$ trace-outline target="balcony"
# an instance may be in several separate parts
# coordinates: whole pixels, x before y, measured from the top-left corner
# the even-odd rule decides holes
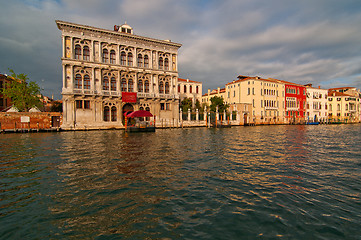
[[[266,105],[265,110],[278,110],[278,107],[271,107],[267,106]]]

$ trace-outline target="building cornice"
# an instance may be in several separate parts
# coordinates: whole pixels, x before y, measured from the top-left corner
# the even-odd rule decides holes
[[[122,38],[134,40],[139,40],[146,41],[173,47],[179,48],[183,45],[181,44],[172,42],[164,40],[160,40],[152,38],[135,35],[126,33],[119,32],[112,30],[103,29],[95,27],[84,25],[67,22],[58,20],[55,21],[57,25],[59,30],[63,30],[64,28],[68,28],[75,29],[79,31],[88,31],[98,33],[106,34],[110,36],[122,37]]]

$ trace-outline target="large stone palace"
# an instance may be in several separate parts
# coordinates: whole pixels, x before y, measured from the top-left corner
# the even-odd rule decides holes
[[[119,26],[115,25],[113,30],[109,30],[61,21],[56,21],[57,26],[62,32],[62,52],[63,86],[62,90],[63,102],[63,129],[85,129],[124,128],[124,112],[144,109],[149,111],[156,116],[156,125],[165,123],[169,126],[177,124],[179,120],[178,69],[178,50],[181,44],[166,40],[160,40],[134,35],[133,28],[126,24]]]

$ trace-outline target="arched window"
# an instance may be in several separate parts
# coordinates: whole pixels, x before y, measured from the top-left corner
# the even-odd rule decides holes
[[[200,87],[196,86],[196,94],[200,93],[199,92],[199,88]]]
[[[113,78],[112,76],[111,81],[111,91],[117,91],[117,85],[116,87],[117,83],[117,82],[114,76]]]
[[[80,60],[81,58],[81,46],[80,45],[76,45],[75,48],[75,59],[76,59]]]
[[[138,67],[143,67],[143,56],[140,54],[138,54],[138,62],[137,60],[138,64]]]
[[[329,104],[329,110],[332,111],[332,106],[333,105]]]
[[[107,49],[103,49],[103,53],[102,58],[103,63],[107,63],[109,61],[108,50]]]
[[[165,84],[165,94],[169,94],[169,84],[167,81]]]
[[[115,64],[116,62],[116,54],[114,50],[111,50],[110,53],[110,62],[111,64]]]
[[[147,79],[144,84],[146,94],[147,93],[149,92],[149,82]]]
[[[162,71],[163,67],[163,59],[161,56],[159,59],[159,69],[161,69]]]
[[[138,80],[138,92],[143,92],[143,84],[142,80]]]
[[[104,107],[103,116],[103,120],[106,121],[110,121],[110,110],[108,106],[106,106]]]
[[[77,89],[81,89],[82,87],[82,76],[80,74],[76,74],[75,81],[75,88]]]
[[[89,47],[88,46],[84,46],[83,49],[83,60],[89,61],[90,59],[90,54]]]
[[[86,89],[90,89],[90,79],[89,75],[85,75],[84,78],[84,86],[83,84],[84,87],[82,88]]]
[[[184,93],[188,92],[187,91],[187,88],[185,84],[184,86]]]
[[[192,93],[192,86],[189,87],[189,92]]]
[[[128,92],[133,92],[133,81],[134,80],[130,79],[128,81]]]
[[[145,55],[144,58],[144,68],[149,68],[149,59],[148,55]]]
[[[163,82],[160,82],[159,85],[159,93],[164,93],[164,86]]]
[[[115,106],[112,106],[111,109],[111,121],[117,121],[117,110]]]
[[[345,110],[348,110],[348,104],[345,105]]]
[[[132,53],[129,52],[128,55],[128,66],[133,66],[133,57]]]
[[[104,76],[103,81],[103,90],[109,90],[109,78],[106,76]]]
[[[164,68],[165,70],[169,70],[169,62],[168,58],[165,58],[164,63]]]
[[[122,92],[126,92],[127,90],[127,83],[126,79],[123,78],[121,84],[121,90]]]
[[[121,65],[125,66],[126,64],[126,54],[123,50],[123,52],[121,52]]]
[[[148,107],[146,107],[145,110],[149,112],[150,112],[150,108]],[[146,121],[150,121],[150,117],[146,117]]]
[[[337,104],[337,111],[340,111],[340,104]]]

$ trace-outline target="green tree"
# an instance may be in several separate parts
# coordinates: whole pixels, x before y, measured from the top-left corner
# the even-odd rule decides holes
[[[218,105],[218,110],[219,112],[223,112],[227,110],[229,106],[228,104],[225,104],[222,97],[215,96],[210,99],[211,103],[210,107],[211,111],[214,111],[215,112]]]
[[[185,98],[181,101],[180,108],[181,108],[183,112],[187,112],[189,110],[187,109],[192,109],[192,99],[190,98]]]
[[[30,79],[24,74],[17,74],[11,69],[8,70],[11,72],[12,81],[10,81],[2,91],[2,94],[7,97],[10,98],[14,106],[20,111],[29,111],[29,109],[35,106],[41,109],[42,105],[40,98],[40,88],[36,83],[32,81],[27,81]]]
[[[195,109],[198,109],[198,111],[203,111],[202,107],[198,99],[196,99],[195,105]]]

